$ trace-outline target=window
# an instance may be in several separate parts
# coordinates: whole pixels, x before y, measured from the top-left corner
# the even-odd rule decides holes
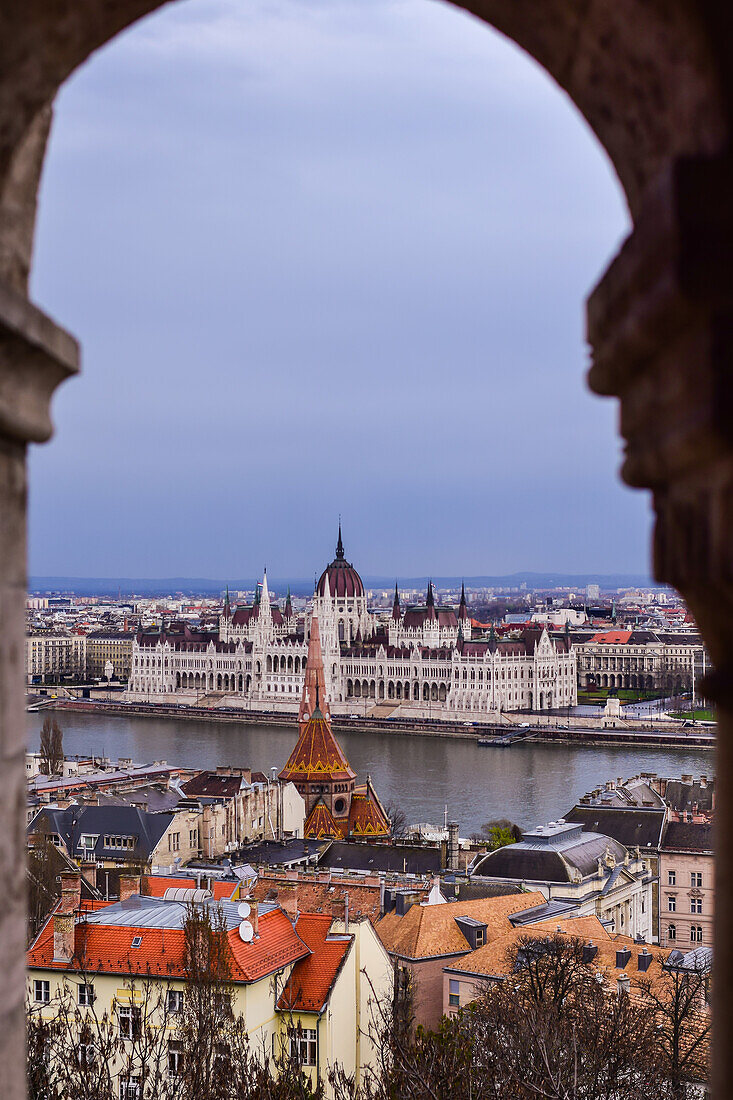
[[[118,1020],[120,1035],[124,1039],[131,1040],[139,1035],[141,1019],[141,1011],[139,1007],[135,1006],[126,1006],[122,1005],[117,1008]]]
[[[168,1045],[168,1072],[170,1076],[178,1076],[182,1073],[183,1057],[183,1043],[179,1040],[169,1040]]]
[[[676,885],[676,870],[668,870],[668,885],[672,886]]]
[[[291,1030],[290,1038],[291,1046],[291,1058],[301,1065],[316,1065],[317,1057],[317,1034],[316,1029],[299,1028]]]
[[[48,980],[34,980],[34,1001],[42,1003],[50,1003],[50,984]]]
[[[87,834],[83,834],[80,839],[79,845],[82,849],[89,850],[93,850],[98,838],[96,835]]]
[[[222,1016],[226,1016],[230,1015],[232,1011],[231,1006],[231,996],[227,993],[213,993],[213,1005],[215,1012]]]
[[[670,895],[668,898],[668,912],[676,912],[676,895]]]
[[[140,948],[142,944],[142,936],[134,936],[131,944],[132,948]]]
[[[189,831],[189,847],[196,848],[198,847],[198,828]]]
[[[702,926],[691,925],[690,938],[692,943],[702,943],[703,939],[703,931]]]
[[[703,877],[701,872],[691,872],[690,876],[691,882],[691,887],[696,888],[701,888],[703,884]]]
[[[454,979],[449,979],[449,1005],[454,1006],[460,1006],[460,984],[458,980]]]
[[[169,851],[178,851],[180,847],[180,833],[176,832],[176,833],[169,834],[168,839]]]
[[[690,903],[690,912],[696,914],[702,914],[702,898],[691,898]]]
[[[142,1095],[141,1086],[141,1080],[139,1076],[128,1076],[120,1078],[119,1091],[120,1100],[141,1100]]]
[[[184,996],[183,991],[177,990],[168,990],[167,995],[167,1008],[170,1013],[180,1013],[183,1009],[183,1000]]]
[[[94,1001],[94,988],[92,983],[81,983],[78,987],[78,1005],[88,1006],[92,1005]]]
[[[79,1042],[77,1050],[77,1060],[80,1067],[89,1067],[94,1063],[95,1053],[94,1045],[91,1041],[83,1040]]]
[[[668,926],[668,931],[667,935],[669,941],[676,941],[676,927],[673,923]]]

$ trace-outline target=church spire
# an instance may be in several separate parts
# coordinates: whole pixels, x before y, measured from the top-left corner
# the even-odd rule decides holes
[[[336,560],[344,560],[345,554],[342,538],[341,521],[339,517],[338,535],[338,539],[336,551]]]
[[[231,617],[230,599],[228,583],[226,587],[226,592],[223,613],[225,618]]]
[[[434,598],[432,581],[431,578],[428,582],[426,601],[426,606],[434,608]]]
[[[399,620],[401,617],[401,613],[399,596],[397,583],[395,583],[394,600],[393,602],[392,617],[395,620]]]
[[[286,601],[284,614],[286,618],[292,618],[293,612],[292,607],[290,587],[288,584]]]
[[[459,609],[459,620],[465,621],[468,617],[467,607],[465,593],[465,586],[463,582],[462,583],[461,595]]]
[[[321,712],[326,718],[330,718],[330,714],[326,692],[324,668],[318,618],[315,609],[311,616],[310,633],[306,663],[306,669],[299,710],[298,721],[302,730],[316,706],[316,698],[318,697]]]

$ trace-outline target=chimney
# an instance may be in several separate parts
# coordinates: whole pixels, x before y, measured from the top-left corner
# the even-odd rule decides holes
[[[596,956],[598,949],[599,948],[590,941],[582,947],[582,961],[585,963],[590,963]]]
[[[81,872],[85,879],[89,882],[92,887],[97,888],[97,864],[93,861],[83,861],[80,865]]]
[[[347,891],[344,896],[344,930],[347,935],[349,931],[349,896]]]
[[[141,881],[140,876],[127,876],[121,875],[119,879],[119,890],[120,902],[123,902],[132,896],[140,893],[141,889]]]
[[[298,913],[298,883],[286,886],[281,886],[278,891],[278,903],[291,921],[294,921]]]
[[[631,952],[629,948],[623,948],[616,951],[616,968],[620,969],[624,969],[631,957]]]
[[[617,989],[619,996],[630,991],[630,979],[627,974],[623,974],[618,977],[617,984]]]
[[[459,866],[458,860],[459,856],[459,835],[458,837],[459,827],[458,822],[452,821],[448,823],[448,834],[447,865],[448,869],[457,871]]]
[[[80,906],[81,880],[81,874],[78,872],[62,872],[60,876],[61,884],[61,902],[58,912],[64,914],[73,914]]]
[[[57,912],[53,918],[53,932],[54,962],[70,962],[74,953],[75,921],[75,916],[73,912]]]
[[[259,937],[258,924],[258,901],[252,898],[248,900],[250,907],[249,921],[253,928],[254,937]]]
[[[637,956],[637,967],[639,971],[646,972],[650,966],[653,956],[647,950],[645,946]]]
[[[332,898],[331,903],[331,909],[332,921],[346,923],[346,900],[345,896],[341,898]]]

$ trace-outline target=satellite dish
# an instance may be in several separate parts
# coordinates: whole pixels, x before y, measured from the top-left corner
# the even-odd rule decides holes
[[[246,943],[250,943],[253,939],[254,931],[252,924],[248,920],[243,920],[239,926],[239,934],[241,939]]]
[[[251,909],[250,905],[246,901],[238,904],[238,914],[242,919],[246,919],[250,915]]]

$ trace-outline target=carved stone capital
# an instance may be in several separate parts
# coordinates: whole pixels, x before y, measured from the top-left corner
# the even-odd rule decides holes
[[[50,402],[57,385],[79,371],[79,348],[75,339],[23,296],[4,284],[0,284],[0,435],[19,442],[43,442],[51,436]]]

